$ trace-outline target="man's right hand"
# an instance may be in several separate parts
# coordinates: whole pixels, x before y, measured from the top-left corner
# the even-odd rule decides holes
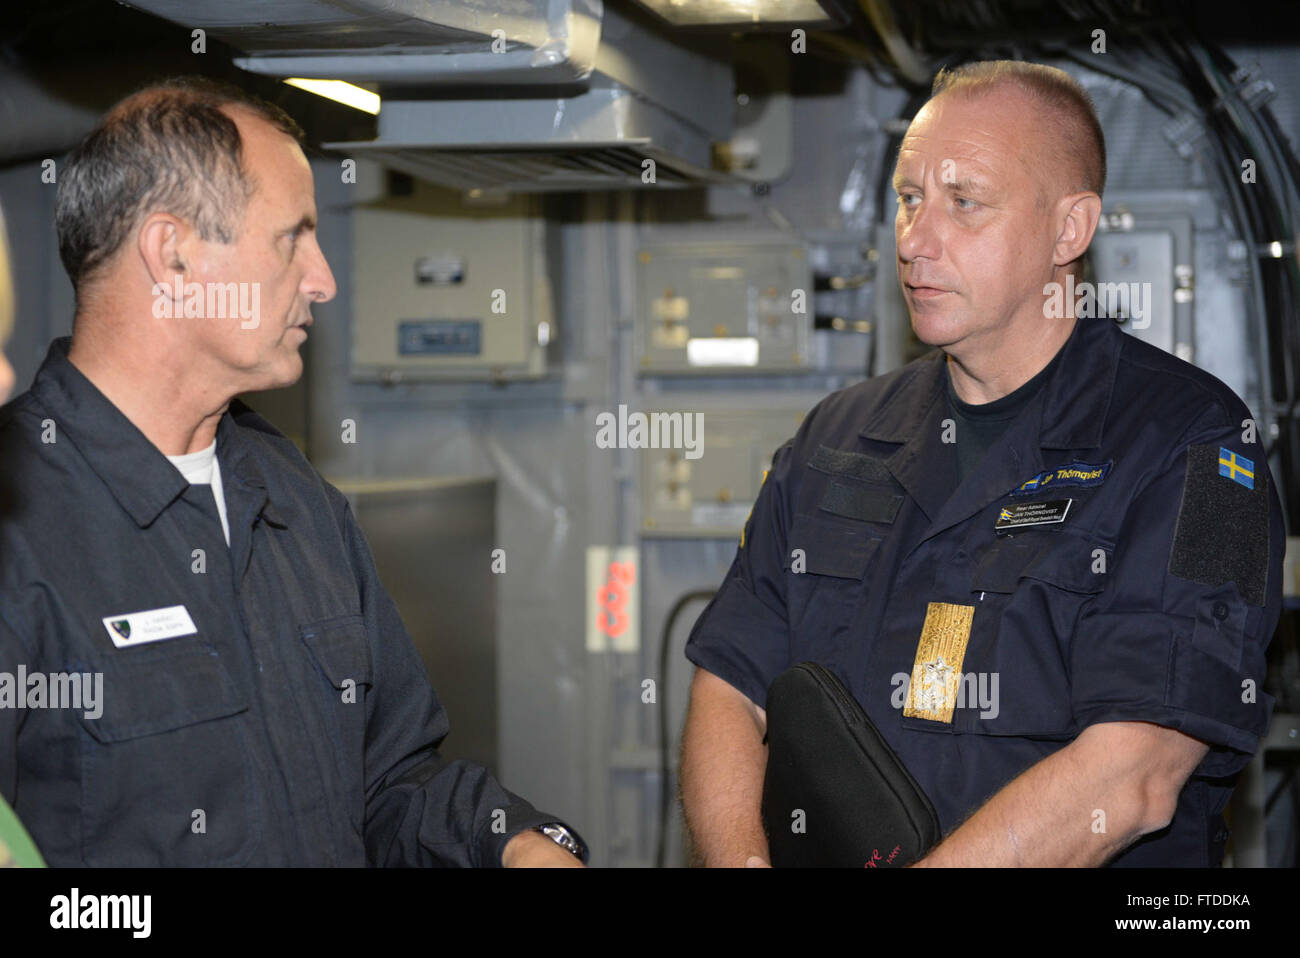
[[[766,712],[730,684],[703,669],[696,669],[683,738],[680,772],[684,813],[699,863],[709,867],[745,867],[755,859],[766,866],[769,853],[761,818],[760,805],[768,749],[762,742],[766,729]]]

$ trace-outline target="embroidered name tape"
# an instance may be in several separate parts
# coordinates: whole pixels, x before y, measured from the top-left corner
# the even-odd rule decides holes
[[[1046,470],[1021,484],[1011,495],[1027,495],[1040,492],[1050,487],[1071,485],[1086,487],[1100,485],[1105,479],[1113,463],[1089,464],[1076,461],[1057,468]]]
[[[179,605],[170,607],[109,616],[101,620],[116,648],[122,648],[195,634],[197,630],[185,606]]]
[[[1068,499],[1043,502],[1035,502],[1012,505],[1001,508],[995,526],[995,530],[1002,531],[1013,528],[1031,525],[1056,523],[1063,522],[1073,500]]]

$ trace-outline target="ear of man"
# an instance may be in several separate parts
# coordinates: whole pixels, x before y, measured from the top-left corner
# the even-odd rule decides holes
[[[1053,249],[1053,265],[1059,267],[1065,266],[1081,258],[1092,241],[1101,214],[1102,201],[1096,193],[1085,191],[1062,195],[1054,206],[1055,242]]]
[[[161,288],[166,291],[162,295],[174,297],[174,278],[178,273],[182,276],[182,289],[187,281],[184,249],[189,231],[187,224],[171,214],[155,213],[148,217],[138,233],[137,248],[142,263],[149,277],[152,291]]]

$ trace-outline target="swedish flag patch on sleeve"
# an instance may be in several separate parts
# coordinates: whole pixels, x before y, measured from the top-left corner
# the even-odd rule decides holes
[[[1254,489],[1254,462],[1241,456],[1230,450],[1220,446],[1218,455],[1219,475],[1227,477],[1248,489]]]
[[[1212,587],[1233,581],[1246,602],[1259,607],[1265,604],[1269,551],[1269,521],[1266,464],[1261,461],[1258,471],[1253,460],[1219,445],[1195,445],[1187,447],[1185,480],[1168,570],[1173,575]]]

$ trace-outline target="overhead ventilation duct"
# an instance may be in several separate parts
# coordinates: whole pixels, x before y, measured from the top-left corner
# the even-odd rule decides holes
[[[455,188],[523,192],[687,186],[727,180],[712,169],[713,145],[730,139],[734,112],[730,63],[674,42],[662,33],[595,0],[278,0],[257,4],[231,4],[223,0],[130,0],[131,5],[191,28],[199,28],[247,54],[234,61],[243,69],[272,76],[340,79],[377,88],[383,97],[375,140],[325,144],[351,156],[374,159],[420,178]]]
[[[130,5],[189,28],[196,28],[249,55],[234,61],[244,69],[269,75],[405,83],[478,83],[549,84],[579,81],[590,73],[600,35],[602,0],[265,0],[237,3],[226,0],[128,0]]]

